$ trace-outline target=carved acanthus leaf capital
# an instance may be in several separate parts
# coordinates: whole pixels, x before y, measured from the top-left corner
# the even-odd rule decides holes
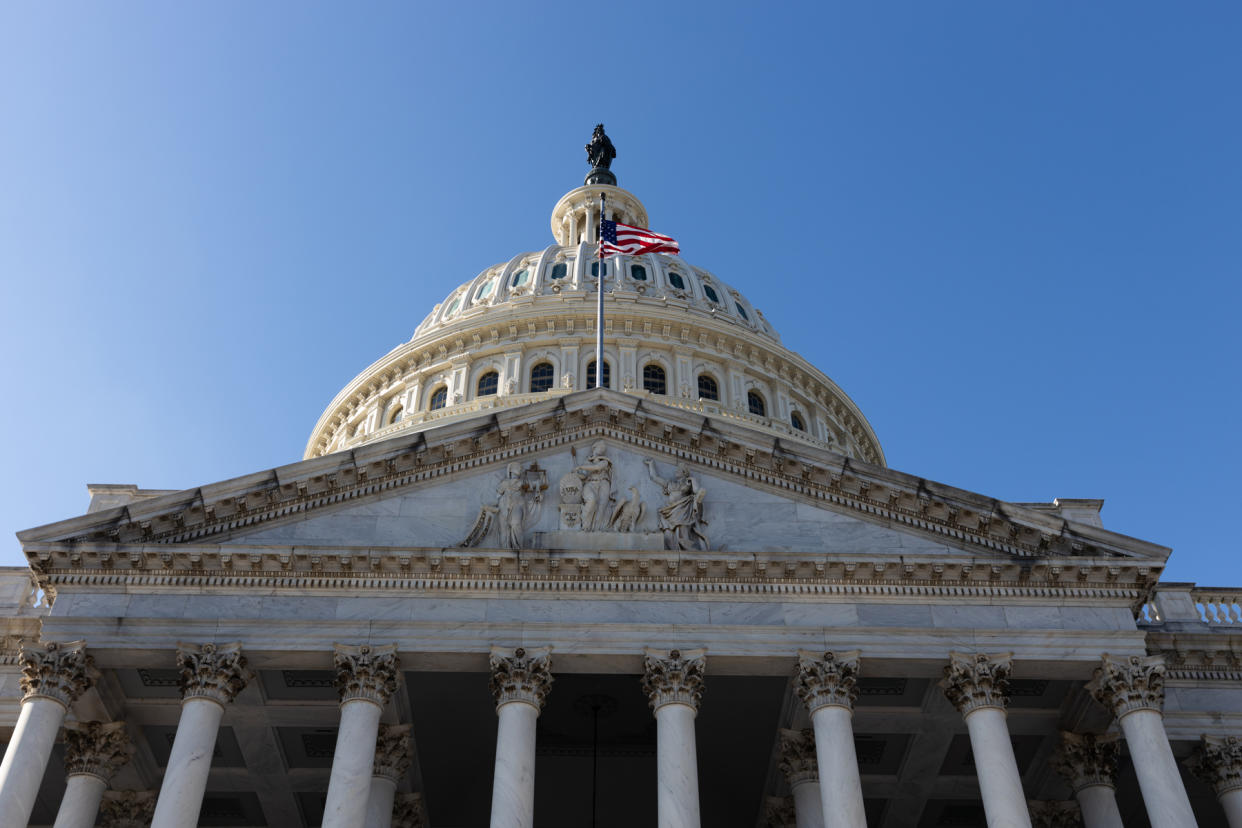
[[[411,764],[411,724],[403,725],[381,725],[379,730],[373,767],[373,776],[385,778],[399,784],[406,774]]]
[[[798,730],[783,729],[779,731],[780,753],[780,768],[791,787],[804,782],[818,782],[818,770],[814,731],[810,729]]]
[[[1044,801],[1028,800],[1028,808],[1031,819],[1032,828],[1080,828],[1083,824],[1081,813],[1079,806],[1076,801]]]
[[[491,675],[489,684],[498,708],[507,703],[517,701],[524,702],[542,710],[552,683],[550,648],[516,649],[493,647],[490,656]]]
[[[766,828],[795,828],[797,823],[795,805],[792,797],[766,797],[765,802],[764,818]]]
[[[1119,743],[1116,735],[1100,735],[1063,732],[1060,748],[1051,761],[1052,766],[1067,782],[1075,793],[1092,786],[1105,786],[1115,789],[1115,785],[1119,756]]]
[[[644,675],[641,681],[642,689],[649,699],[650,706],[655,710],[667,704],[676,703],[686,705],[697,711],[702,697],[706,649],[662,651],[648,648],[645,653],[644,664]]]
[[[65,643],[51,642],[42,646],[32,643],[24,643],[21,647],[19,658],[22,666],[21,686],[23,691],[23,702],[33,698],[47,698],[59,702],[67,708],[92,685],[94,676],[93,659],[85,651],[85,641],[76,641]]]
[[[66,776],[86,774],[95,776],[107,782],[120,767],[127,763],[133,750],[128,740],[124,723],[119,721],[106,723],[89,721],[66,724],[64,736]]]
[[[826,652],[822,654],[799,650],[794,679],[794,691],[812,714],[821,707],[836,706],[852,710],[858,694],[857,683],[860,667],[859,650],[843,652]]]
[[[104,793],[100,808],[100,827],[105,828],[145,828],[151,824],[156,801],[156,791],[130,791],[108,791]]]
[[[1115,658],[1107,654],[1102,654],[1102,666],[1096,669],[1094,677],[1085,687],[1095,698],[1115,713],[1118,718],[1138,710],[1162,711],[1164,698],[1165,658],[1161,655]]]
[[[394,803],[393,817],[391,824],[392,828],[426,828],[427,824],[426,812],[422,793],[408,793],[406,794],[397,794]]]
[[[1242,738],[1233,735],[1221,736],[1212,736],[1204,734],[1201,738],[1200,749],[1185,763],[1199,779],[1212,785],[1218,797],[1233,791],[1242,790]]]
[[[944,668],[944,677],[939,683],[949,701],[965,716],[978,709],[988,707],[1004,710],[1008,703],[1009,676],[1012,668],[1012,653],[987,654],[950,652],[950,664]]]
[[[369,701],[383,708],[399,685],[400,677],[396,643],[385,645],[347,645],[334,643],[335,682],[341,703],[357,700]]]
[[[178,643],[177,658],[183,699],[206,698],[223,705],[229,704],[247,683],[246,659],[242,653],[240,641],[224,644],[207,643],[200,645]]]

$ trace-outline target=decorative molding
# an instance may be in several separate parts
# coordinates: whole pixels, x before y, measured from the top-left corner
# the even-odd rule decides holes
[[[405,777],[412,762],[411,724],[391,725],[381,724],[378,735],[373,766],[373,776],[389,779],[395,784],[399,784]]]
[[[65,758],[64,763],[66,776],[83,774],[95,776],[107,783],[116,771],[128,762],[133,749],[127,737],[125,725],[122,721],[104,723],[93,721],[65,724],[64,737]]]
[[[396,643],[385,645],[347,645],[334,643],[335,681],[341,704],[356,700],[365,700],[383,707],[398,687],[400,681],[399,662]]]
[[[857,682],[860,666],[858,650],[838,653],[828,652],[821,654],[800,650],[794,676],[794,690],[811,714],[823,707],[830,706],[843,707],[851,711],[858,696]]]
[[[647,648],[644,657],[644,674],[641,681],[642,690],[648,696],[650,705],[654,711],[665,705],[674,703],[687,705],[697,712],[703,692],[703,679],[705,671],[705,649],[663,651]]]
[[[491,671],[489,685],[498,709],[505,704],[512,702],[524,702],[542,710],[552,683],[550,647],[528,649],[520,647],[513,649],[492,646],[489,662]]]
[[[1106,653],[1102,657],[1102,666],[1095,670],[1094,677],[1085,687],[1102,704],[1113,712],[1119,719],[1132,712],[1139,710],[1151,710],[1161,714],[1163,709],[1166,662],[1162,655],[1115,658]]]
[[[391,828],[425,828],[428,824],[423,797],[422,793],[398,793],[395,798]]]
[[[1031,819],[1032,828],[1081,828],[1083,822],[1079,804],[1075,801],[1044,801],[1028,800],[1028,808]]]
[[[1076,795],[1082,789],[1094,786],[1104,786],[1115,789],[1117,769],[1120,752],[1120,746],[1116,735],[1077,734],[1070,732],[1062,732],[1062,740],[1058,750],[1051,761],[1051,765],[1067,782]]]
[[[813,729],[800,730],[780,729],[779,734],[780,755],[779,766],[791,788],[804,783],[815,783],[819,781],[816,749]]]
[[[124,791],[106,791],[103,795],[100,808],[100,828],[145,828],[151,824],[157,797],[157,791],[142,791],[126,790]]]
[[[200,645],[179,643],[177,651],[177,665],[180,672],[180,682],[183,700],[194,698],[206,698],[223,705],[230,703],[245,686],[249,677],[239,641],[226,644],[207,643]]]
[[[1004,710],[1008,704],[1009,677],[1012,666],[1013,653],[988,654],[951,652],[949,665],[944,668],[944,677],[939,683],[949,701],[965,716],[978,709],[988,707]]]
[[[1219,798],[1230,792],[1242,791],[1242,739],[1234,735],[1218,736],[1203,734],[1199,748],[1184,764],[1202,781],[1211,785]]]
[[[85,650],[85,641],[80,640],[66,643],[50,642],[43,646],[33,643],[23,643],[20,652],[22,671],[20,682],[23,692],[22,703],[34,698],[46,698],[56,701],[68,709],[81,694],[92,686],[95,672],[92,658]]]

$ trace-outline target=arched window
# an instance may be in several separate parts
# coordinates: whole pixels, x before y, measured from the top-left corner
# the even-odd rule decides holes
[[[529,276],[529,270],[524,268],[514,273],[510,284],[514,287],[523,285],[527,280]]]
[[[542,392],[550,390],[554,384],[554,370],[552,365],[547,362],[541,362],[532,367],[530,375],[530,391],[533,393]]]
[[[490,371],[479,377],[476,388],[476,396],[490,396],[497,394],[499,376],[496,371]]]
[[[495,279],[486,282],[480,287],[474,299],[478,301],[483,299],[490,295],[495,285]]]
[[[791,423],[792,427],[800,431],[806,431],[806,427],[804,421],[799,413],[795,411],[791,413]]]
[[[631,265],[630,270],[630,275],[632,279],[639,281],[647,281],[647,275],[645,267],[638,265]]]
[[[553,265],[550,276],[551,279],[556,280],[565,278],[567,274],[567,264],[563,262]]]
[[[711,285],[705,284],[703,287],[705,295],[709,301],[716,304],[720,304],[719,296]]]
[[[661,366],[653,363],[646,365],[643,369],[643,388],[651,393],[663,395],[667,394],[666,385],[666,370]]]
[[[587,366],[587,388],[592,388],[597,387],[596,382],[596,363],[593,359]],[[610,365],[605,361],[603,369],[603,386],[611,389],[610,374]]]
[[[451,302],[444,315],[446,318],[452,316],[456,312],[460,305],[461,301],[461,297],[459,296]]]
[[[719,387],[716,379],[709,375],[705,374],[700,374],[698,378],[698,395],[700,399],[715,401],[719,401]]]
[[[749,321],[749,317],[745,309],[739,303],[735,303],[735,306],[738,312],[744,320]]]
[[[441,386],[433,392],[430,398],[429,410],[436,410],[444,408],[447,402],[447,387]]]
[[[748,408],[750,413],[761,417],[766,416],[766,404],[763,397],[758,393],[752,390],[747,393]]]
[[[596,261],[591,264],[590,272],[593,277],[599,277],[599,262]],[[604,262],[604,275],[606,279],[609,272],[607,262]]]
[[[685,284],[680,274],[670,271],[668,274],[668,278],[671,286],[680,290],[685,290]]]
[[[395,405],[389,413],[386,424],[390,425],[399,422],[403,413],[403,407],[399,404]]]

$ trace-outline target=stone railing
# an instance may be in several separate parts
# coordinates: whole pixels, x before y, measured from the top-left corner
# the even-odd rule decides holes
[[[1230,626],[1242,630],[1242,588],[1217,588],[1197,587],[1191,590],[1191,597],[1201,614],[1203,621],[1210,625]]]
[[[1242,630],[1242,587],[1215,588],[1183,583],[1160,584],[1150,601],[1140,606],[1136,616],[1136,623],[1142,626],[1174,623],[1183,624],[1205,624],[1209,626]]]

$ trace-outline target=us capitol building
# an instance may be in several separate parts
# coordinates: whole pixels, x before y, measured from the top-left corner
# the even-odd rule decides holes
[[[782,345],[773,322],[720,277],[669,253],[595,258],[601,193],[609,220],[648,228],[647,208],[612,177],[610,153],[591,152],[596,167],[552,208],[552,244],[489,267],[451,292],[402,344],[365,369],[327,405],[299,462],[179,492],[93,484],[87,514],[18,533],[29,567],[0,569],[0,736],[8,741],[0,771],[0,828],[116,826],[432,826],[436,828],[936,828],[940,826],[1242,827],[1242,590],[1159,581],[1171,549],[1104,529],[1098,499],[1011,504],[891,469],[864,414],[828,376]],[[604,367],[595,365],[596,298],[605,290]]]

